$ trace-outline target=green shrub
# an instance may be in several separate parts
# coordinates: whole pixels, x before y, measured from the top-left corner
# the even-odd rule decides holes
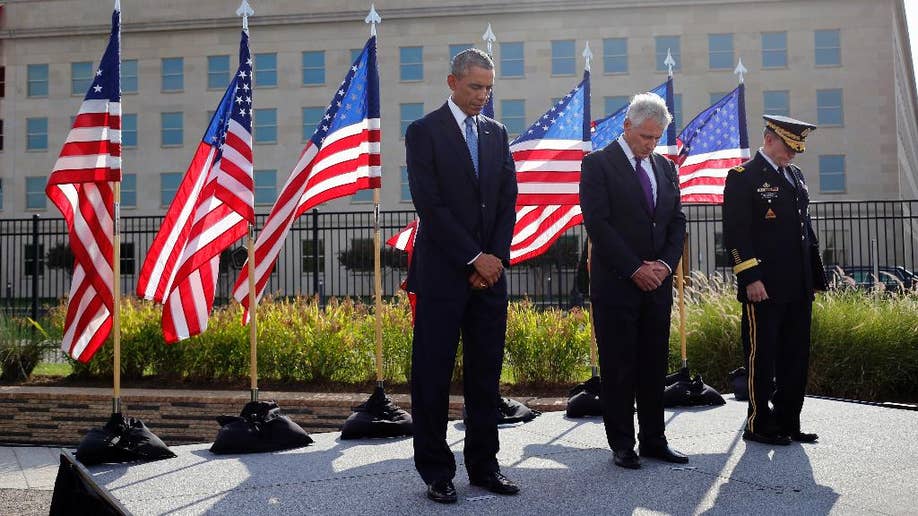
[[[527,301],[512,304],[508,312],[508,325],[505,352],[505,363],[509,367],[515,381],[519,383],[543,383],[564,384],[582,380],[583,366],[589,362],[590,322],[588,313],[578,310],[570,312],[563,312],[556,309],[539,310]]]

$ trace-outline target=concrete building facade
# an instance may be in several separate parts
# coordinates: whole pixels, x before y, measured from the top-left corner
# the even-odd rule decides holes
[[[902,0],[649,1],[569,0],[563,2],[388,0],[376,4],[384,22],[379,26],[379,61],[382,103],[383,209],[412,209],[404,171],[403,129],[409,121],[441,105],[449,94],[445,82],[450,54],[470,44],[483,48],[482,33],[490,22],[497,37],[494,52],[497,68],[495,115],[513,130],[521,130],[578,82],[583,69],[581,54],[587,41],[595,55],[592,67],[592,115],[596,119],[621,105],[632,94],[652,88],[667,78],[662,59],[668,48],[675,56],[676,123],[682,125],[737,83],[733,68],[740,57],[746,67],[747,109],[752,149],[759,145],[761,113],[783,113],[821,125],[810,139],[810,150],[798,158],[815,200],[917,198],[918,194],[918,109]],[[162,215],[236,64],[240,27],[235,0],[124,2],[123,11],[124,215]],[[8,0],[0,13],[0,63],[4,85],[0,108],[3,141],[0,157],[1,218],[17,218],[36,213],[58,216],[43,196],[44,181],[52,167],[85,91],[83,78],[94,70],[105,44],[110,2],[102,0]],[[253,2],[256,14],[250,18],[251,48],[255,61],[255,153],[257,195],[262,213],[268,210],[352,59],[368,37],[365,2],[350,0]],[[323,210],[369,210],[369,195],[360,195],[324,206]]]

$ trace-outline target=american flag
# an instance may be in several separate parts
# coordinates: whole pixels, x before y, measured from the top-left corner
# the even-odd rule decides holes
[[[258,237],[255,248],[256,296],[261,297],[293,221],[303,213],[324,202],[352,194],[362,189],[380,188],[381,183],[379,83],[376,56],[376,37],[372,35],[350,69],[292,171]],[[234,298],[248,309],[248,267],[252,265],[246,262],[234,289]]]
[[[206,328],[212,310],[221,252],[245,235],[249,224],[254,224],[253,162],[251,124],[252,112],[252,61],[250,56],[247,33],[242,31],[238,68],[208,126],[142,267],[137,289],[138,296],[164,304],[162,327],[165,340],[171,343],[202,333]]]
[[[679,137],[684,144],[678,159],[681,194],[683,203],[695,203],[718,204],[723,202],[723,191],[726,177],[729,170],[749,159],[750,155],[745,110],[744,84],[740,84],[736,89],[722,98],[698,115],[684,128]]]
[[[592,133],[591,137],[593,149],[601,149],[617,139],[623,132],[623,126],[628,106],[626,105],[610,115],[592,123]],[[674,157],[678,154],[677,145],[676,126],[672,122],[667,128],[654,151],[668,157]],[[663,98],[670,113],[674,113],[674,103],[673,80],[671,76],[666,81],[649,91]]]
[[[121,179],[120,9],[117,3],[112,16],[112,26],[108,45],[46,186],[46,194],[62,213],[67,225],[70,244],[75,260],[61,349],[80,362],[88,362],[110,334],[113,322],[113,263],[114,197],[112,183]]]
[[[564,231],[582,222],[579,200],[579,184],[582,158],[590,151],[590,72],[585,70],[583,80],[509,145],[516,165],[519,194],[517,200],[516,217],[509,261],[515,264],[544,253]]]
[[[391,237],[385,242],[388,246],[407,252],[407,263],[410,265],[412,259],[417,229],[420,223],[420,219],[415,219],[397,233]],[[412,311],[412,319],[414,317],[416,302],[416,294],[408,290],[407,285],[407,278],[401,282],[400,287],[407,294]]]

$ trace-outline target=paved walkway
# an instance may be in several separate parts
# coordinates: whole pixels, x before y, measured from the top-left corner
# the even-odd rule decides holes
[[[0,489],[25,489],[49,491],[53,491],[54,484],[60,460],[60,448],[46,447],[24,447],[0,447]]]
[[[135,514],[385,514],[670,514],[915,514],[918,503],[918,420],[916,412],[812,398],[806,401],[804,413],[805,430],[820,434],[820,443],[779,447],[743,442],[740,431],[747,405],[732,400],[718,408],[666,410],[669,442],[691,456],[689,465],[678,466],[650,460],[637,472],[614,467],[599,418],[571,420],[559,412],[544,414],[532,422],[501,429],[500,462],[503,472],[520,483],[523,490],[518,497],[496,496],[468,484],[462,463],[463,423],[451,422],[447,436],[459,464],[455,483],[461,500],[454,506],[440,506],[424,498],[424,486],[413,468],[410,439],[340,441],[337,433],[313,434],[316,443],[306,448],[266,454],[214,456],[205,444],[173,447],[177,458],[144,464],[105,465],[89,468],[94,481]]]

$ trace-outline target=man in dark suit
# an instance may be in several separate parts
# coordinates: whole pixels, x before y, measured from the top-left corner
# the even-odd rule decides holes
[[[635,452],[634,405],[636,399],[641,456],[677,463],[688,462],[686,456],[670,448],[665,436],[663,403],[672,301],[672,274],[682,254],[685,226],[675,165],[653,150],[672,118],[662,98],[650,92],[633,97],[627,112],[622,136],[618,140],[584,157],[580,187],[580,200],[587,232],[593,244],[590,272],[590,290],[602,377],[601,400],[606,435],[617,466],[633,469],[640,468],[640,459]]]
[[[411,386],[415,465],[428,487],[427,496],[436,502],[451,503],[458,499],[452,480],[456,467],[454,456],[446,441],[449,392],[460,334],[463,342],[463,382],[466,412],[464,457],[470,483],[500,494],[515,494],[520,489],[500,472],[496,457],[498,450],[498,396],[507,322],[507,288],[504,268],[508,266],[517,192],[515,171],[505,126],[481,114],[494,83],[494,64],[487,54],[474,48],[459,53],[453,60],[447,82],[453,93],[443,106],[409,125],[405,135],[410,190],[421,222],[408,275],[408,290],[417,294],[412,360]]]
[[[726,248],[733,259],[738,288],[737,298],[742,304],[742,340],[747,361],[749,400],[748,414],[743,439],[769,444],[786,445],[793,441],[816,442],[818,435],[800,431],[800,416],[806,384],[809,359],[811,314],[814,290],[826,290],[826,279],[808,209],[808,191],[801,170],[791,163],[796,154],[805,151],[805,138],[816,126],[792,118],[765,115],[764,145],[750,161],[728,171],[724,193],[723,225]],[[769,399],[775,408],[769,409]]]

